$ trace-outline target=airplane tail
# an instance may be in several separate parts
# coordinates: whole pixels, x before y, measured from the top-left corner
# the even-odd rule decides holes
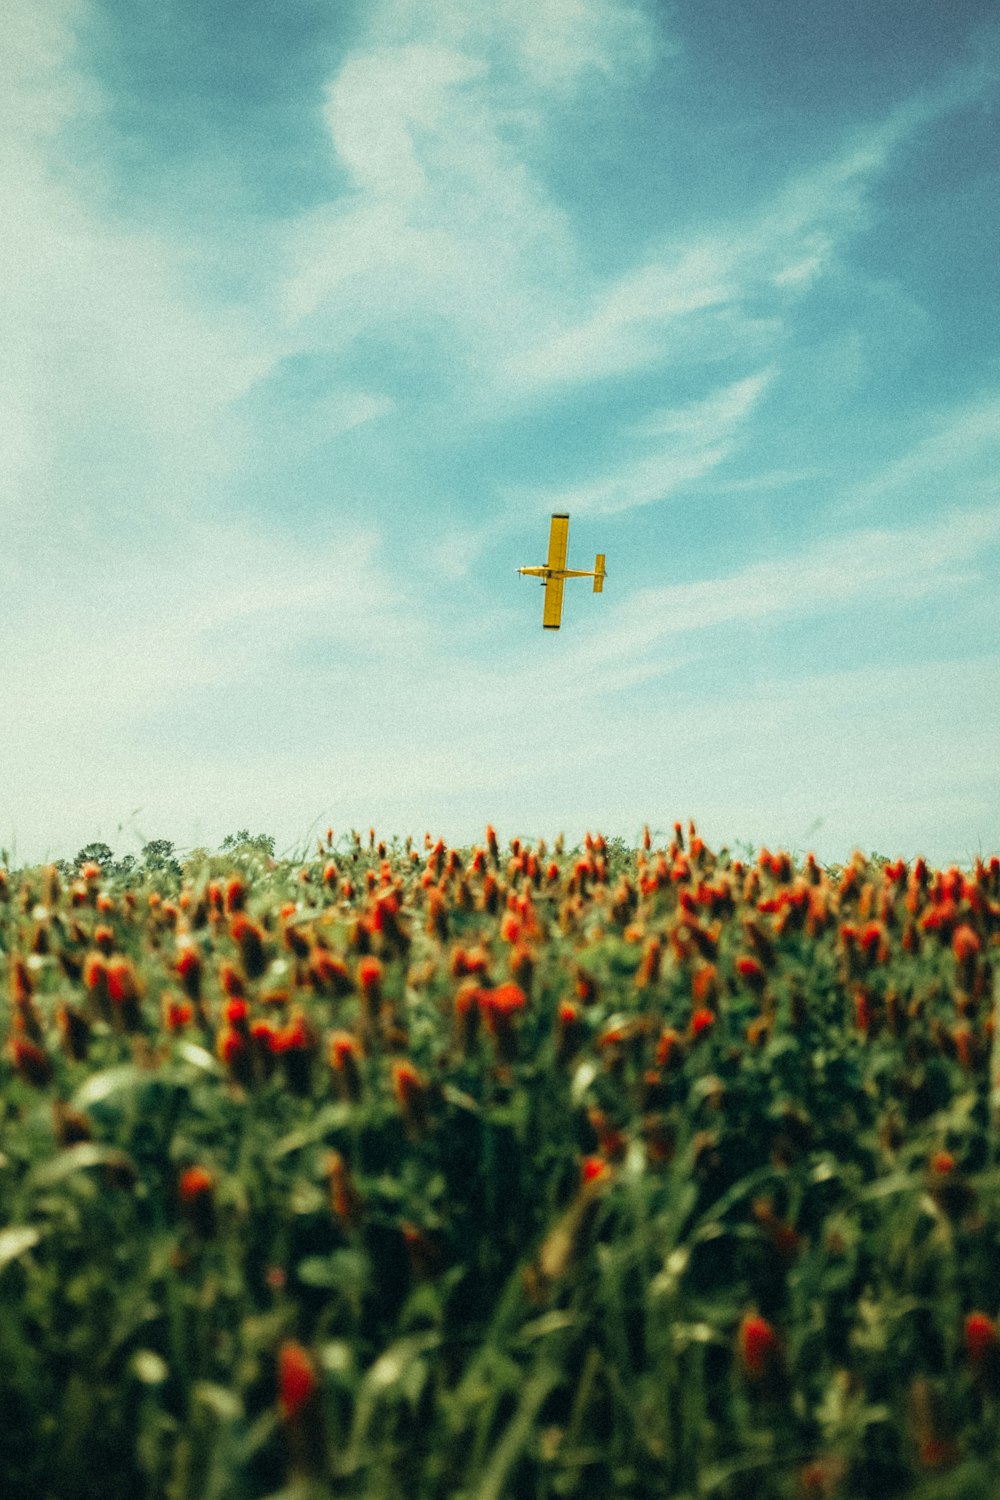
[[[604,581],[606,575],[605,564],[605,554],[597,554],[595,565],[593,589],[593,593],[602,593]]]

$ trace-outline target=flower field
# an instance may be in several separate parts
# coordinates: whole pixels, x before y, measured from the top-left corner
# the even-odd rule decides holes
[[[0,1491],[7,1500],[301,1500],[318,1496],[426,1500],[612,1499],[826,1500],[873,1496],[955,1500],[996,1494],[1000,1459],[1000,1120],[991,1092],[1000,914],[1000,858],[946,871],[858,856],[840,870],[766,851],[740,861],[678,825],[663,847],[499,845],[492,828],[473,850],[328,836],[304,862],[215,857],[196,869],[104,876],[99,865],[0,873],[0,966],[4,971],[0,1113]]]

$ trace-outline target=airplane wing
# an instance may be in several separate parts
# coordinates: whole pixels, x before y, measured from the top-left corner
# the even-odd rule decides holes
[[[545,582],[543,616],[543,627],[547,629],[558,629],[560,625],[564,585],[564,580],[560,578],[550,578]],[[563,540],[563,556],[565,556],[565,534]],[[550,560],[552,555],[552,550],[550,546]]]
[[[554,513],[551,518],[549,545],[546,567],[557,571],[565,568],[567,552],[569,523],[569,513]]]

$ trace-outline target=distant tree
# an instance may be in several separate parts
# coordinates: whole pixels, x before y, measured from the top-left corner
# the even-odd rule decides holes
[[[222,852],[229,854],[258,855],[267,858],[274,858],[275,840],[273,836],[263,834],[251,835],[248,829],[240,829],[234,834],[227,835],[223,840],[221,846]]]
[[[141,851],[141,856],[144,867],[148,873],[166,873],[180,875],[181,871],[180,863],[174,856],[175,847],[172,841],[161,839],[146,842]]]
[[[131,854],[125,854],[117,859],[109,872],[118,877],[128,878],[136,869],[137,861],[135,856]]]
[[[87,863],[95,863],[104,871],[108,871],[114,862],[114,854],[111,848],[104,842],[92,842],[82,848],[77,854],[74,861],[75,868],[78,869]]]

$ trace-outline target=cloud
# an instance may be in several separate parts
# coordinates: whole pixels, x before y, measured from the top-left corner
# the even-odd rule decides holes
[[[966,500],[987,501],[995,497],[997,463],[1000,458],[1000,394],[993,390],[983,392],[970,400],[928,414],[920,413],[921,434],[908,450],[852,488],[843,507],[844,515],[903,496],[911,507],[917,503],[924,505],[961,492]]]
[[[11,148],[0,167],[0,192],[17,210],[8,216],[0,243],[0,315],[4,328],[4,412],[0,451],[5,462],[4,522],[9,540],[65,521],[71,532],[107,523],[109,517],[175,509],[181,496],[195,505],[229,463],[222,422],[229,406],[273,362],[275,345],[260,321],[231,308],[200,304],[187,283],[183,251],[145,230],[107,221],[85,198],[71,173],[55,171],[59,134],[96,107],[93,89],[74,72],[70,25],[75,6],[34,7],[14,6],[16,46],[34,64],[9,79],[5,105]]]
[[[654,445],[652,451],[625,460],[616,469],[591,482],[554,489],[537,489],[506,497],[520,509],[553,509],[588,514],[612,514],[667,499],[672,493],[704,477],[736,451],[742,429],[773,378],[774,370],[766,369],[719,388],[700,401],[657,410],[625,429],[623,446],[630,450]]]
[[[841,149],[819,164],[793,173],[767,204],[720,231],[700,235],[694,244],[664,243],[658,255],[594,291],[590,307],[527,348],[513,350],[504,369],[509,380],[541,388],[605,379],[656,365],[668,366],[697,352],[708,361],[728,356],[742,336],[745,345],[771,335],[772,349],[782,341],[795,306],[816,282],[835,273],[844,245],[871,224],[870,191],[887,171],[895,150],[929,124],[983,90],[987,79],[979,67],[958,71],[939,88],[905,101],[875,125],[849,135]]]
[[[657,52],[656,31],[642,9],[612,0],[510,0],[485,10],[444,3],[432,11],[393,0],[375,11],[366,39],[346,58],[328,84],[325,115],[336,160],[348,175],[349,191],[290,224],[286,243],[291,266],[282,298],[289,325],[304,345],[342,348],[373,327],[390,337],[410,320],[432,327],[450,367],[462,370],[464,400],[477,410],[496,400],[496,373],[510,355],[566,314],[583,271],[574,225],[534,163],[552,122],[552,107],[598,75],[606,88],[622,89],[646,72]]]
[[[722,626],[745,627],[772,619],[806,619],[848,609],[867,599],[894,600],[909,604],[967,586],[975,580],[978,567],[1000,538],[1000,507],[956,510],[916,526],[864,528],[828,537],[783,558],[753,564],[732,574],[697,581],[636,590],[624,602],[610,607],[599,628],[594,626],[563,662],[570,683],[589,670],[612,678],[619,670],[657,661],[673,666],[664,649],[679,641]]]
[[[471,7],[463,0],[438,0],[430,24],[436,42],[489,55],[499,70],[511,67],[530,89],[559,96],[601,76],[620,87],[623,75],[645,74],[657,57],[672,49],[661,26],[654,26],[648,7],[623,0],[498,0],[488,7]],[[387,0],[378,12],[371,29],[377,37],[401,43],[428,36],[429,10],[418,0]]]

